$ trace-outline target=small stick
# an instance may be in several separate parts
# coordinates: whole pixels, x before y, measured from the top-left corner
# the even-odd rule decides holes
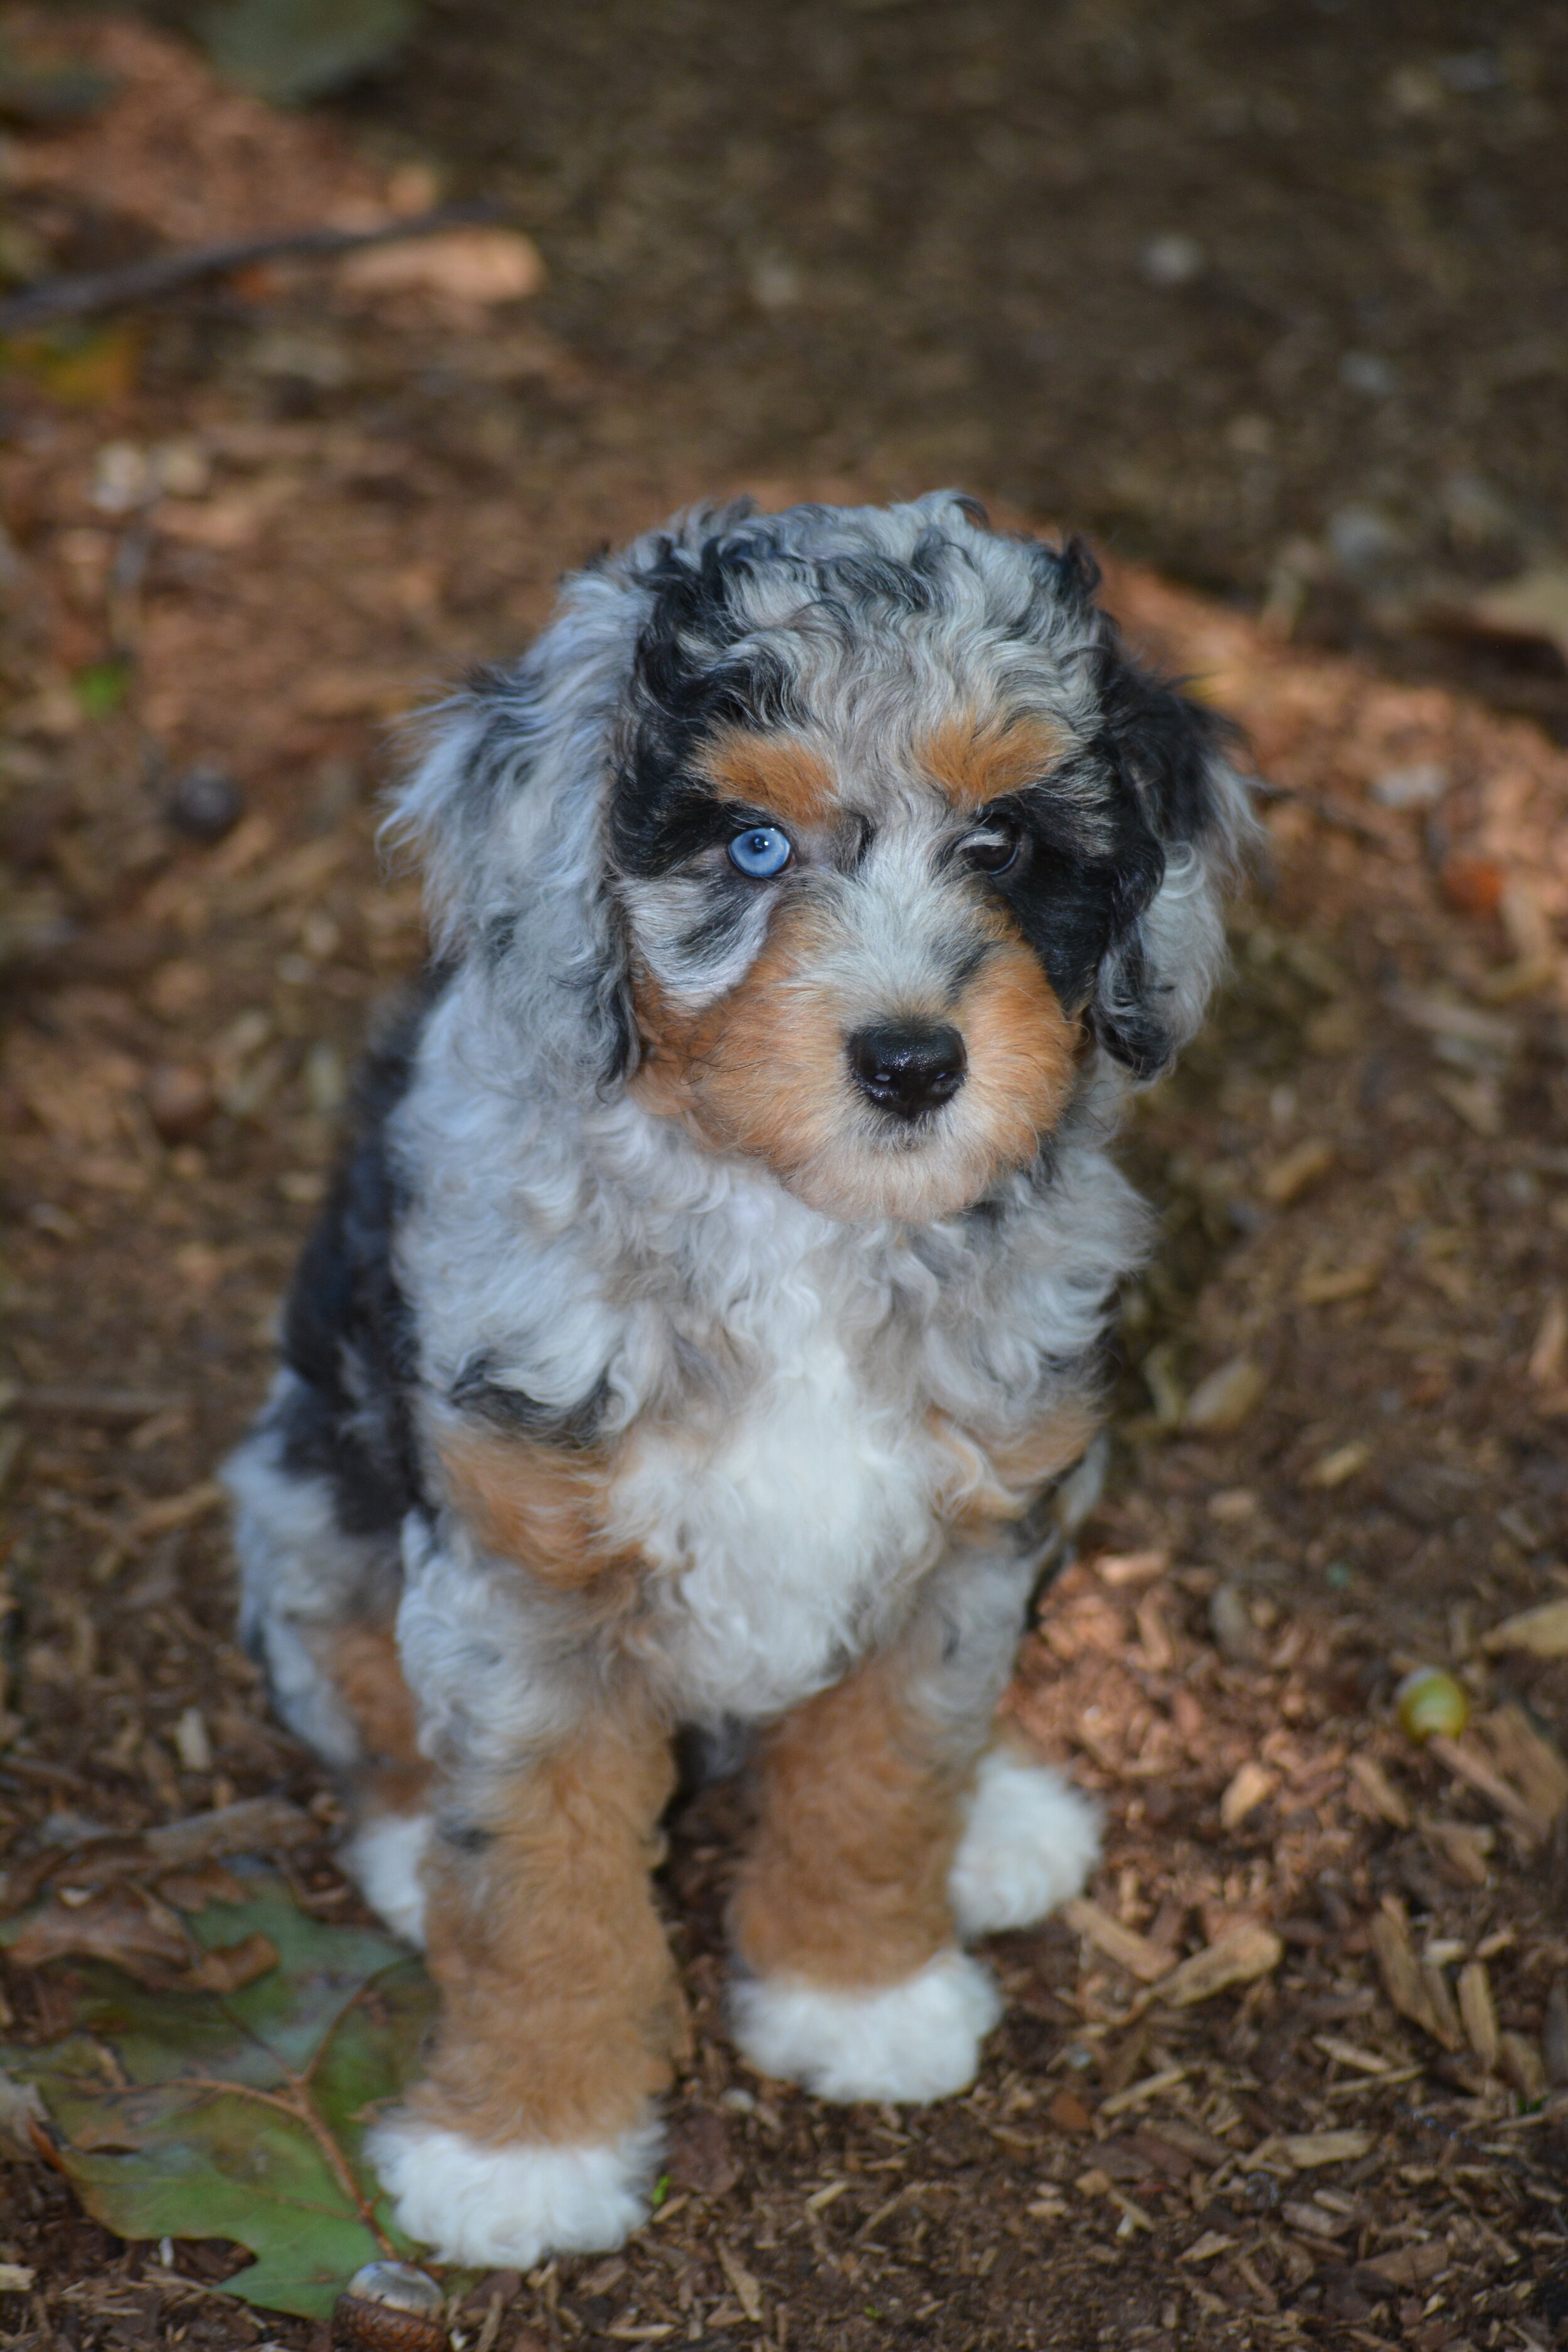
[[[432,235],[455,226],[480,224],[494,219],[500,208],[494,200],[443,206],[372,229],[355,230],[323,228],[276,233],[178,248],[118,268],[47,278],[0,303],[0,335],[16,332],[55,319],[80,317],[157,298],[203,278],[225,275],[260,260],[286,257],[329,257],[364,247]]]

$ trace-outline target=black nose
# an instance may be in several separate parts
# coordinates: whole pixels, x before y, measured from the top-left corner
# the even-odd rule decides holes
[[[864,1028],[849,1037],[847,1050],[851,1071],[861,1090],[880,1108],[910,1121],[950,1100],[965,1080],[966,1055],[962,1034],[952,1026],[930,1027],[914,1024],[888,1024]]]

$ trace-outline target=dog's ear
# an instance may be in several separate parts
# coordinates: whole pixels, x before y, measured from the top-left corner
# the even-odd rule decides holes
[[[1100,682],[1105,746],[1123,788],[1135,805],[1139,827],[1155,845],[1149,870],[1160,879],[1122,927],[1102,963],[1090,1021],[1104,1048],[1142,1081],[1157,1076],[1197,1028],[1223,957],[1222,893],[1255,829],[1247,787],[1229,757],[1240,740],[1230,724],[1164,678],[1129,661],[1108,628]]]
[[[627,635],[615,588],[590,570],[574,582],[563,615],[518,665],[481,670],[423,720],[424,753],[392,802],[384,833],[393,843],[415,848],[425,869],[433,950],[438,961],[473,975],[540,1060],[613,1084],[626,1074],[636,1053],[625,939],[604,873],[604,803],[616,718],[626,680]]]

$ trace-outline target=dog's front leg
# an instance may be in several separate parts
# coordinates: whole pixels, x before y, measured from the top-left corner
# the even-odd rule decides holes
[[[739,1881],[731,1923],[740,1969],[731,2006],[740,2048],[763,2072],[790,2077],[826,2098],[922,2101],[952,2095],[974,2079],[983,2039],[1001,2012],[991,1973],[961,1949],[962,1937],[1028,1923],[1079,1889],[1099,1850],[1093,1811],[1050,1770],[994,1739],[994,1714],[1011,1666],[1031,1579],[1026,1562],[967,1549],[949,1557],[901,1640],[785,1717],[767,1737],[759,1766],[759,1821]]]
[[[529,2267],[551,2252],[610,2249],[644,2218],[660,2143],[653,2102],[668,2083],[679,2003],[673,1968],[649,1883],[673,1777],[668,1730],[644,1693],[626,1677],[595,1673],[552,1642],[549,1614],[532,1629],[546,1654],[518,1661],[504,1606],[482,1608],[483,1580],[449,1573],[425,1577],[405,1606],[405,1654],[438,1761],[432,1836],[425,1867],[428,1956],[444,2000],[426,2081],[371,2135],[370,2152],[405,2229],[448,2260]]]

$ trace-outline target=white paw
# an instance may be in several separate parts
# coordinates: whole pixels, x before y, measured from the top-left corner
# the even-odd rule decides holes
[[[614,2141],[594,2145],[521,2143],[487,2147],[458,2133],[394,2116],[367,2135],[367,2155],[394,2201],[396,2221],[410,2237],[431,2248],[439,2262],[529,2269],[549,2254],[615,2250],[647,2217],[647,2189],[654,2177],[661,2144],[660,2128],[650,2123],[626,2132]]]
[[[827,2100],[929,2102],[967,2088],[978,2071],[982,2040],[1001,2016],[1001,2002],[989,1971],[956,1948],[942,1951],[917,1974],[900,1983],[874,1990],[837,1990],[790,1979],[740,1979],[731,1989],[731,2011],[733,2038],[750,2063],[763,2074],[792,2080]]]
[[[417,1948],[424,1948],[426,1897],[421,1867],[430,1839],[429,1815],[382,1813],[369,1816],[350,1840],[344,1851],[343,1862],[370,1905],[395,1932]]]
[[[1081,1889],[1100,1856],[1100,1843],[1096,1809],[1051,1769],[994,1748],[980,1761],[965,1828],[950,1874],[949,1893],[961,1934],[969,1937],[1033,1925]]]

